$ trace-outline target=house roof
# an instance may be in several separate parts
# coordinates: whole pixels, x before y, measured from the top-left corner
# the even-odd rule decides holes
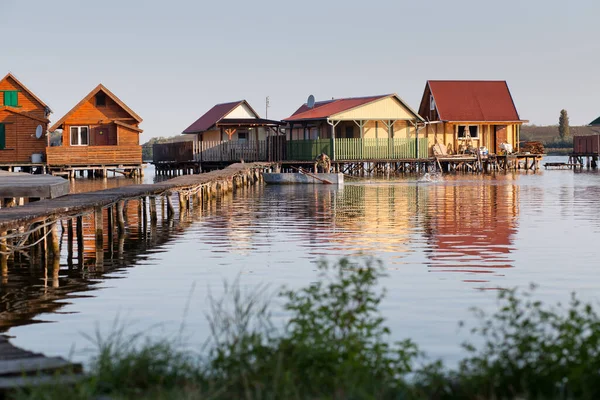
[[[0,111],[5,111],[21,116],[29,118],[36,121],[44,123],[48,123],[50,121],[46,118],[42,118],[34,116],[27,112],[21,112],[16,110],[12,107],[0,106]]]
[[[598,117],[589,124],[591,126],[596,126],[600,125],[600,117]]]
[[[388,97],[394,97],[419,119],[422,119],[415,111],[396,94],[387,94],[372,96],[334,99],[325,101],[316,102],[313,108],[309,108],[307,104],[303,104],[293,115],[283,120],[289,122],[308,120],[313,120],[326,119],[336,114],[350,110]]]
[[[80,107],[91,99],[96,94],[101,91],[103,92],[116,103],[124,110],[134,119],[139,123],[140,123],[144,120],[132,110],[123,102],[115,95],[103,85],[101,83],[95,88],[56,123],[50,128],[50,131],[54,131],[61,128],[66,119]]]
[[[182,132],[185,134],[190,134],[199,133],[210,130],[219,122],[235,109],[242,104],[247,106],[258,119],[259,116],[254,109],[250,106],[246,100],[240,100],[238,101],[218,104],[213,107]]]
[[[53,113],[49,106],[45,103],[37,96],[23,84],[11,73],[9,72],[4,78],[0,80],[1,81],[8,79],[6,78],[10,78],[13,80],[25,91],[44,107],[47,108],[49,113]]]
[[[429,103],[427,97],[427,86],[434,100],[441,121],[453,121],[476,122],[480,121],[507,122],[516,122],[521,120],[515,106],[506,81],[463,81],[451,80],[447,81],[429,80],[426,86],[419,111],[424,115],[429,111],[425,109]]]

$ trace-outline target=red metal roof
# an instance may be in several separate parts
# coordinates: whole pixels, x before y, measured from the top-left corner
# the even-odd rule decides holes
[[[326,119],[332,115],[381,99],[394,95],[386,94],[388,95],[382,95],[366,97],[346,98],[337,99],[326,101],[316,102],[314,107],[311,109],[305,104],[300,107],[293,115],[283,120],[286,121],[311,120],[318,119]]]
[[[428,85],[435,101],[440,120],[447,121],[459,121],[472,122],[485,121],[496,122],[520,120],[506,81],[428,81]],[[427,114],[424,110],[420,110],[423,115]]]
[[[213,107],[187,128],[183,132],[184,134],[197,133],[207,131],[239,105],[246,102],[244,100],[240,100],[240,101],[218,104]]]

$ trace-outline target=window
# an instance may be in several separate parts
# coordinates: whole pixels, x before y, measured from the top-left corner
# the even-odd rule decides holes
[[[475,125],[458,125],[457,128],[458,139],[465,139],[469,138],[474,139],[478,139],[479,137],[479,126]]]
[[[95,97],[96,105],[98,107],[102,107],[106,106],[106,94],[102,92],[98,92]]]
[[[18,91],[4,91],[4,96],[3,94],[4,102],[4,106],[18,107]]]
[[[239,131],[238,134],[238,140],[243,141],[247,141],[248,137],[248,132],[244,131]]]
[[[434,99],[433,95],[430,95],[430,111],[432,111],[436,109],[435,99]]]
[[[85,146],[89,145],[89,130],[87,126],[75,126],[70,128],[71,146]]]

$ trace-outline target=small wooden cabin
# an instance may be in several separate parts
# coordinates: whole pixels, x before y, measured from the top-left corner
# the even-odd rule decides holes
[[[528,121],[521,120],[514,103],[506,81],[447,81],[429,80],[426,85],[418,113],[429,122],[424,132],[427,136],[431,155],[433,155],[433,146],[439,143],[445,145],[449,154],[455,154],[468,147],[476,148],[486,146],[490,153],[501,154],[500,144],[507,143],[513,146],[514,151],[518,151],[521,124]]]
[[[141,173],[142,161],[142,151],[139,141],[139,134],[143,131],[138,126],[143,120],[122,101],[104,86],[100,84],[95,88],[72,109],[49,129],[51,131],[62,130],[62,140],[60,146],[48,147],[47,152],[48,167],[52,170],[63,170],[67,171],[86,170],[106,171],[106,169],[122,169],[128,174],[135,175]]]
[[[48,117],[51,112],[50,108],[13,75],[9,72],[0,82],[0,166],[9,169],[20,167],[26,170],[36,166],[44,166],[43,159],[45,154],[49,121]]]
[[[250,161],[266,161],[268,157],[267,151],[269,147],[267,143],[269,139],[279,135],[279,126],[283,124],[279,121],[264,119],[254,110],[246,100],[218,104],[213,107],[183,131],[183,134],[195,135],[193,155],[195,161],[204,162],[236,162],[241,160]]]

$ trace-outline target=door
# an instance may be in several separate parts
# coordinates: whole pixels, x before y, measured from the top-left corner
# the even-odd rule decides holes
[[[502,125],[500,126],[495,126],[495,150],[496,154],[500,154],[501,148],[500,150],[500,145],[507,142],[508,137],[507,136],[507,127],[506,125]]]
[[[93,145],[98,146],[107,146],[109,143],[109,126],[107,125],[101,125],[93,128]]]

